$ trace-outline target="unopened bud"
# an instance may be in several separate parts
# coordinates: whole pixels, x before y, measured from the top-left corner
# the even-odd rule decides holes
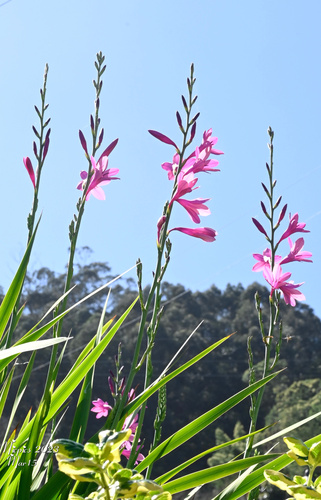
[[[34,126],[32,126],[32,129],[33,131],[37,137],[38,138],[40,139],[40,136],[38,132]]]
[[[180,128],[182,129],[182,120],[180,115],[178,111],[177,110],[176,115],[177,121]]]
[[[41,119],[41,114],[37,106],[35,105],[34,107],[40,119]]]
[[[90,115],[90,125],[92,132],[93,134],[94,132],[94,120],[92,115]]]
[[[183,95],[181,96],[184,108],[186,112],[188,111],[188,107],[184,96]]]
[[[80,138],[81,145],[85,152],[88,157],[88,153],[86,141],[84,136],[81,130],[79,130],[79,140]]]
[[[276,202],[273,208],[276,209],[279,205],[281,201],[282,197],[281,195]]]
[[[191,124],[195,123],[198,118],[200,114],[200,112],[198,112],[193,118],[191,122]]]
[[[267,215],[267,211],[265,206],[263,202],[261,200],[261,207],[264,214]]]
[[[104,133],[104,129],[102,128],[99,134],[98,141],[98,146],[99,148],[103,140]]]
[[[192,142],[195,136],[196,130],[196,122],[194,122],[192,126],[190,139],[189,142]]]

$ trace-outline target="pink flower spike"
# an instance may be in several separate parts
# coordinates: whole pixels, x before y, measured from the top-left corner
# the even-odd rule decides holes
[[[23,160],[25,166],[28,172],[30,178],[34,187],[36,189],[35,176],[31,161],[29,157],[24,157]]]
[[[268,236],[265,230],[261,224],[254,218],[252,218],[253,223],[254,223],[258,230],[266,236],[267,239],[268,237]]]
[[[281,264],[284,264],[295,261],[302,262],[314,262],[308,258],[312,257],[312,253],[311,253],[307,251],[301,251],[304,245],[304,239],[301,237],[296,240],[294,244],[293,244],[291,239],[289,237],[288,240],[290,247],[290,252],[281,262]]]
[[[289,217],[290,219],[289,225],[286,231],[284,232],[279,241],[278,244],[283,240],[287,238],[293,234],[297,232],[311,232],[309,231],[304,229],[306,225],[305,223],[299,223],[298,220],[299,219],[298,212],[291,217],[291,213]]]
[[[178,150],[178,148],[176,144],[169,138],[163,134],[157,131],[152,130],[148,130],[149,133],[157,139],[167,144],[172,145]]]
[[[215,239],[218,233],[213,229],[207,227],[201,228],[191,228],[178,227],[171,229],[168,233],[168,234],[172,231],[176,230],[193,237],[199,238],[206,242],[211,242],[215,241]]]
[[[107,402],[105,402],[99,398],[98,399],[93,401],[92,403],[94,406],[91,410],[92,412],[97,413],[96,418],[107,417],[109,412],[112,408]]]

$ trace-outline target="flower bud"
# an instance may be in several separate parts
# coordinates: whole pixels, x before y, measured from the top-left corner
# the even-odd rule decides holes
[[[254,218],[252,218],[253,223],[254,223],[258,230],[268,238],[268,236],[265,230],[261,224]]]
[[[181,96],[184,108],[186,112],[188,111],[188,107],[184,96],[183,95]]]
[[[79,140],[80,138],[81,145],[85,152],[88,157],[88,153],[86,141],[84,136],[81,130],[79,130]]]
[[[196,122],[194,122],[192,126],[190,139],[189,142],[191,143],[193,140],[195,136],[196,130]]]
[[[101,144],[103,140],[104,133],[104,129],[102,128],[99,134],[98,141],[98,146],[96,147],[100,147]]]
[[[180,129],[184,128],[182,126],[182,120],[180,115],[178,111],[177,110],[176,115],[177,121],[180,128]]]
[[[38,138],[40,139],[40,136],[38,132],[34,126],[32,126],[32,129],[33,131],[37,137]]]

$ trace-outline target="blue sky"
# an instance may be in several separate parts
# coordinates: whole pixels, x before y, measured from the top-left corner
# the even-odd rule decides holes
[[[47,103],[52,129],[50,149],[43,172],[39,208],[43,213],[31,263],[31,270],[46,266],[59,272],[63,271],[68,255],[68,226],[74,212],[79,193],[75,188],[79,180],[79,171],[88,167],[78,140],[78,129],[90,136],[89,115],[93,110],[94,91],[93,86],[95,53],[103,51],[107,63],[101,100],[101,117],[105,132],[104,146],[119,136],[119,142],[110,159],[110,167],[120,169],[120,180],[105,187],[106,202],[91,198],[87,205],[78,244],[92,247],[94,260],[108,262],[115,273],[129,269],[140,256],[144,266],[144,283],[150,283],[156,257],[156,223],[172,188],[160,164],[172,159],[173,149],[148,135],[147,129],[158,129],[180,144],[181,138],[175,117],[176,109],[182,110],[180,95],[186,92],[186,81],[191,61],[195,64],[197,108],[200,112],[195,146],[200,142],[203,131],[211,127],[219,139],[217,146],[226,153],[220,160],[221,173],[200,176],[197,196],[210,198],[211,215],[201,224],[216,229],[219,234],[216,242],[210,244],[178,233],[172,233],[173,252],[166,278],[173,283],[180,283],[193,290],[204,290],[213,284],[223,289],[228,283],[248,285],[255,280],[264,281],[262,275],[252,273],[253,253],[263,253],[265,240],[252,224],[251,217],[256,216],[263,222],[260,200],[265,198],[260,181],[267,182],[265,162],[269,160],[267,128],[270,124],[275,132],[275,175],[278,189],[292,214],[297,213],[311,231],[305,238],[305,249],[313,253],[313,264],[289,264],[287,268],[295,282],[306,282],[301,288],[309,304],[321,316],[319,292],[321,251],[320,247],[321,205],[320,201],[321,171],[320,149],[321,119],[320,29],[321,3],[311,0],[303,7],[300,1],[272,1],[205,0],[198,6],[193,0],[133,1],[73,0],[66,1],[12,0],[0,7],[0,112],[0,135],[2,170],[0,266],[0,285],[7,287],[23,254],[27,237],[26,218],[32,204],[32,186],[22,162],[24,156],[32,156],[32,124],[38,124],[33,106],[41,101],[39,95],[45,63],[49,64]],[[185,211],[177,205],[172,225],[192,227]],[[281,253],[288,253],[286,242]]]

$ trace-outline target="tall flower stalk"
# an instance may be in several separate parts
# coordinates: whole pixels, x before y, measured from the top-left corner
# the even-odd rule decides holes
[[[70,290],[73,274],[74,259],[75,255],[78,237],[86,203],[91,194],[98,193],[98,198],[103,199],[101,185],[107,184],[110,180],[114,179],[113,174],[118,173],[118,169],[113,169],[107,170],[108,161],[108,157],[118,142],[118,139],[112,142],[102,154],[96,163],[95,156],[102,143],[104,135],[104,129],[100,127],[99,109],[100,107],[100,96],[103,84],[102,76],[106,68],[104,64],[105,58],[100,51],[97,55],[97,61],[95,61],[95,67],[97,71],[97,79],[92,81],[95,89],[95,109],[94,116],[90,114],[90,125],[92,136],[92,146],[91,155],[89,155],[86,140],[81,130],[79,132],[79,138],[88,163],[88,169],[80,173],[82,181],[76,188],[82,190],[82,194],[77,203],[75,213],[69,227],[70,252],[64,289],[64,294]],[[56,364],[57,346],[54,346],[52,352],[46,385],[45,392],[48,391],[52,382],[52,375]],[[54,312],[54,318],[66,310],[67,300],[67,295]],[[54,337],[59,337],[61,334],[63,319],[62,317],[54,329]]]
[[[136,374],[145,363],[145,377],[144,390],[150,385],[153,371],[152,358],[151,354],[163,309],[161,305],[161,284],[170,259],[171,243],[168,237],[170,232],[176,230],[209,242],[215,241],[216,231],[210,228],[190,228],[178,227],[169,229],[170,219],[175,202],[181,205],[195,223],[200,223],[200,215],[209,215],[210,211],[205,204],[209,199],[198,198],[191,201],[183,197],[196,189],[197,179],[195,175],[200,172],[217,171],[216,167],[219,161],[209,159],[211,154],[217,155],[223,153],[213,148],[218,139],[211,136],[212,130],[204,132],[202,144],[189,156],[185,157],[186,151],[194,139],[196,131],[196,123],[199,113],[192,117],[192,109],[198,96],[193,97],[193,89],[195,82],[194,67],[192,63],[190,76],[187,80],[188,94],[188,100],[182,95],[182,100],[186,117],[185,126],[178,111],[176,115],[179,128],[183,136],[181,150],[173,140],[161,133],[153,130],[148,131],[158,140],[175,148],[175,153],[172,162],[163,163],[162,168],[167,171],[169,180],[173,181],[173,185],[170,198],[165,204],[162,214],[157,224],[157,259],[152,284],[145,300],[143,296],[142,279],[142,263],[138,259],[137,266],[138,282],[141,310],[141,316],[136,345],[131,368],[124,391],[123,396],[115,410],[112,427],[116,428],[120,419]],[[136,461],[137,447],[144,419],[146,403],[140,409],[140,415],[128,467],[132,467]],[[146,346],[141,356],[143,338],[146,331]],[[163,396],[161,414],[165,413]],[[147,318],[151,311],[151,319],[148,324]],[[146,477],[150,477],[150,467]],[[159,440],[159,426],[157,432]]]
[[[28,157],[24,157],[23,161],[33,186],[33,201],[31,210],[27,218],[27,226],[28,230],[27,245],[30,243],[35,227],[35,221],[38,204],[38,197],[42,170],[48,151],[50,140],[50,136],[51,128],[47,129],[51,118],[45,120],[45,113],[49,105],[46,102],[47,78],[49,69],[48,64],[46,64],[44,73],[42,89],[40,89],[41,103],[40,109],[35,105],[35,109],[40,122],[38,129],[32,125],[32,129],[37,139],[33,143],[33,150],[37,164],[36,170],[34,170],[31,159]],[[11,317],[10,326],[7,334],[5,338],[5,346],[9,347],[11,344],[12,335],[17,323],[19,316],[20,300],[23,286],[23,282]]]
[[[262,340],[264,347],[264,361],[262,378],[268,376],[273,370],[279,358],[282,340],[282,321],[280,317],[280,300],[282,295],[287,305],[295,306],[297,301],[305,300],[304,294],[298,289],[303,283],[296,284],[289,280],[291,273],[287,272],[283,273],[282,265],[292,262],[310,262],[311,252],[302,251],[304,239],[299,237],[293,245],[290,236],[298,232],[310,232],[305,229],[305,223],[298,223],[298,214],[289,217],[289,225],[280,238],[277,238],[277,232],[288,208],[285,203],[277,217],[276,212],[281,203],[281,195],[275,202],[275,190],[276,182],[273,178],[273,145],[274,133],[269,126],[268,133],[270,140],[269,146],[270,154],[270,165],[266,164],[269,182],[268,187],[262,183],[263,188],[268,199],[268,208],[261,202],[262,211],[268,222],[269,229],[267,231],[257,219],[253,218],[253,222],[258,230],[264,235],[269,245],[261,254],[252,255],[257,261],[253,268],[254,272],[262,271],[265,279],[270,286],[269,307],[269,317],[268,330],[265,329],[261,307],[260,296],[256,293],[255,300]],[[265,388],[264,385],[259,391],[257,396],[251,395],[250,424],[249,434],[255,430],[259,412]],[[250,376],[250,384],[254,383],[256,378],[251,347],[251,339],[249,339],[248,345]],[[290,250],[287,256],[283,257],[277,253],[280,245],[287,238]],[[250,456],[253,446],[253,436],[247,439],[244,458]],[[257,493],[253,493],[249,498],[257,498]],[[277,341],[273,342],[276,336]]]

